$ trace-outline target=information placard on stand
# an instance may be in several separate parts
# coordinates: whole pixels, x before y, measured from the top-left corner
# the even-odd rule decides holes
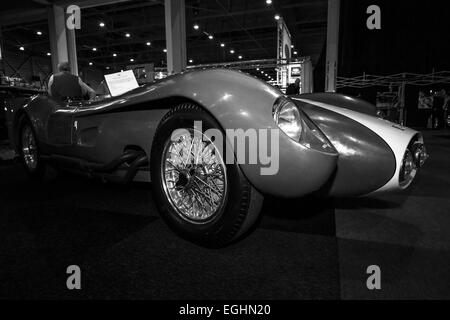
[[[139,86],[132,70],[126,70],[126,71],[105,75],[105,79],[109,89],[112,96],[117,96],[134,89]]]

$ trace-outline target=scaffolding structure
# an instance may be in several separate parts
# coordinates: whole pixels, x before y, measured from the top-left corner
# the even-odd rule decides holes
[[[450,71],[441,71],[437,72],[433,72],[428,74],[404,73],[400,73],[387,76],[383,76],[364,74],[360,76],[348,78],[346,77],[337,77],[337,89],[346,87],[359,89],[376,86],[383,86],[387,87],[392,86],[410,85],[421,86],[427,86],[437,84],[450,84]]]
[[[398,122],[403,125],[406,124],[407,116],[407,111],[405,107],[405,90],[407,85],[416,86],[427,86],[439,84],[446,84],[450,85],[450,71],[444,71],[434,72],[428,74],[406,73],[400,73],[387,76],[370,75],[365,73],[361,76],[353,77],[337,77],[337,89],[347,88],[362,89],[372,87],[388,87],[391,91],[394,87],[398,87],[398,102],[397,104],[399,113]]]

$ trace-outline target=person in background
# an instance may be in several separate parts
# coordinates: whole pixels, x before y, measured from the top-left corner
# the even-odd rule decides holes
[[[289,85],[286,90],[286,95],[295,95],[299,94],[300,88],[300,80],[301,79],[297,78],[294,83],[289,84]]]
[[[89,99],[94,99],[96,95],[94,90],[87,85],[77,76],[70,73],[70,66],[68,62],[63,62],[58,65],[59,72],[51,76],[48,82],[48,94],[52,97],[56,99],[61,100],[68,98],[78,98],[89,97]]]
[[[432,109],[432,124],[434,129],[438,129],[441,127],[441,123],[443,119],[443,109],[445,100],[446,92],[445,90],[440,90],[442,91],[438,92],[434,95]]]
[[[446,129],[450,126],[449,119],[448,111],[450,103],[450,95],[449,95],[445,92],[444,100],[443,113],[443,125]]]

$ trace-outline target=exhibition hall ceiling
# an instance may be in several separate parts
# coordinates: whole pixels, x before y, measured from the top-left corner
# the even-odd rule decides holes
[[[276,58],[277,35],[276,30],[276,16],[282,17],[286,22],[292,36],[296,56],[310,56],[315,63],[324,48],[326,34],[327,0],[186,0],[187,60],[191,64],[218,63],[232,61]],[[72,1],[82,6],[81,17],[81,29],[76,31],[78,57],[80,66],[94,65],[101,68],[121,67],[131,63],[145,63],[152,62],[158,67],[165,67],[165,34],[164,1],[141,0],[129,1],[118,1],[112,5],[94,6],[104,0],[87,0],[83,1]],[[7,3],[0,11],[0,21],[5,49],[9,51],[19,50],[34,56],[50,56],[46,6],[51,3],[68,5],[70,1],[21,0]]]

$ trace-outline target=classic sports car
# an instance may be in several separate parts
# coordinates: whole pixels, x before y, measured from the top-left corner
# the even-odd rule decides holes
[[[293,198],[315,193],[327,196],[357,196],[376,192],[402,190],[408,187],[427,157],[421,133],[376,117],[376,108],[369,103],[343,95],[324,93],[287,97],[270,85],[242,72],[218,69],[184,72],[167,78],[153,84],[145,85],[119,96],[98,101],[82,102],[61,102],[44,95],[33,96],[24,106],[9,106],[8,119],[10,134],[28,172],[35,178],[43,175],[46,165],[82,173],[108,181],[126,182],[133,181],[152,181],[152,190],[162,218],[180,235],[205,245],[223,246],[241,237],[256,221],[261,208],[264,195]],[[271,146],[277,161],[276,172],[272,174],[262,173],[268,161],[227,161],[238,157],[232,142],[221,146],[218,138],[206,134],[211,129],[221,132],[278,131],[277,140]],[[255,135],[260,141],[255,143],[249,134],[244,137],[244,154],[251,158],[251,148],[257,145],[264,150],[261,135]],[[201,122],[201,130],[193,122]]]

